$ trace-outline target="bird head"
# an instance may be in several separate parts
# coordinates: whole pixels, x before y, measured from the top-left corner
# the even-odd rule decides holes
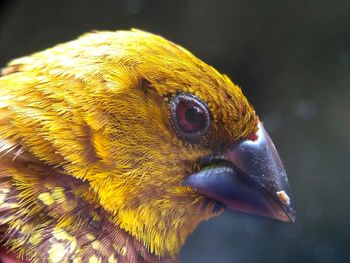
[[[54,167],[60,167],[68,174],[89,183],[91,192],[96,200],[110,215],[113,222],[139,240],[155,255],[176,255],[187,237],[199,223],[220,213],[226,207],[238,211],[267,216],[285,221],[294,220],[294,213],[290,203],[288,184],[285,172],[274,146],[254,110],[238,87],[231,80],[200,60],[183,48],[161,37],[141,31],[101,32],[87,34],[76,40],[12,62],[9,68],[14,71],[20,66],[24,78],[30,91],[16,88],[17,105],[6,105],[18,115],[13,121],[17,134],[22,134],[21,142],[37,158]],[[25,97],[26,106],[18,102]]]

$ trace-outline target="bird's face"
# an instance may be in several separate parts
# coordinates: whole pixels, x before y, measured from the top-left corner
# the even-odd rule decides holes
[[[294,217],[290,205],[288,187],[285,172],[273,145],[255,113],[238,86],[184,49],[162,38],[141,32],[118,36],[125,39],[115,43],[120,53],[106,52],[98,73],[103,80],[91,87],[92,93],[87,93],[85,98],[84,117],[91,131],[92,162],[84,167],[74,165],[69,169],[78,177],[87,179],[98,196],[103,207],[114,215],[115,222],[149,246],[152,252],[159,254],[175,254],[187,236],[199,222],[218,214],[224,206],[240,211],[268,216],[287,221]],[[107,47],[113,51],[113,44]]]
[[[160,37],[140,31],[126,32],[120,31],[116,33],[105,33],[87,35],[77,40],[54,48],[36,56],[13,62],[37,69],[36,61],[47,62],[49,66],[41,68],[40,79],[44,83],[52,83],[48,89],[44,84],[40,99],[49,101],[44,106],[61,117],[60,121],[47,121],[47,133],[57,149],[54,153],[33,147],[32,151],[42,159],[55,165],[61,164],[67,172],[77,178],[87,180],[102,207],[110,213],[113,221],[143,243],[156,255],[176,255],[186,237],[200,221],[207,219],[221,212],[223,207],[245,212],[267,216],[287,221],[294,218],[290,202],[287,178],[279,157],[270,139],[252,108],[238,86],[184,49]],[[64,156],[64,160],[56,156],[57,151]],[[41,118],[51,118],[47,113]]]

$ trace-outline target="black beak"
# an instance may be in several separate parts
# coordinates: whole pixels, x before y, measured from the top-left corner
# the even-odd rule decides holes
[[[184,185],[190,186],[200,193],[222,203],[227,207],[233,210],[269,217],[284,221],[295,221],[295,213],[291,201],[287,176],[279,156],[269,136],[260,122],[258,131],[251,139],[247,139],[231,146],[228,151],[216,157],[206,166],[198,172],[191,175],[184,180]]]

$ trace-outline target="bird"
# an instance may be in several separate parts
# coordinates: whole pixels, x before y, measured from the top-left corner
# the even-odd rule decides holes
[[[0,258],[5,262],[102,262],[149,262],[166,263],[179,262],[179,252],[186,239],[200,222],[219,215],[226,209],[269,217],[287,222],[296,219],[286,173],[276,149],[262,123],[239,86],[181,46],[159,36],[138,29],[112,31],[98,31],[85,34],[76,39],[9,62],[0,73]]]

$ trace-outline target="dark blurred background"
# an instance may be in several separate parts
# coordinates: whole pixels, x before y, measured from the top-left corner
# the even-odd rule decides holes
[[[157,1],[136,0],[72,1],[67,0],[53,1],[2,1],[0,3],[0,68],[11,59],[44,49],[60,42],[70,41],[86,31],[128,29],[134,27],[157,33],[184,46],[205,61],[228,75],[242,87],[249,100],[255,107],[276,145],[287,170],[297,210],[297,222],[290,224],[226,211],[223,216],[201,224],[187,241],[180,258],[184,263],[201,262],[350,262],[350,121],[350,1],[313,0],[309,1],[238,0],[216,1],[202,0],[180,1],[167,0]]]

